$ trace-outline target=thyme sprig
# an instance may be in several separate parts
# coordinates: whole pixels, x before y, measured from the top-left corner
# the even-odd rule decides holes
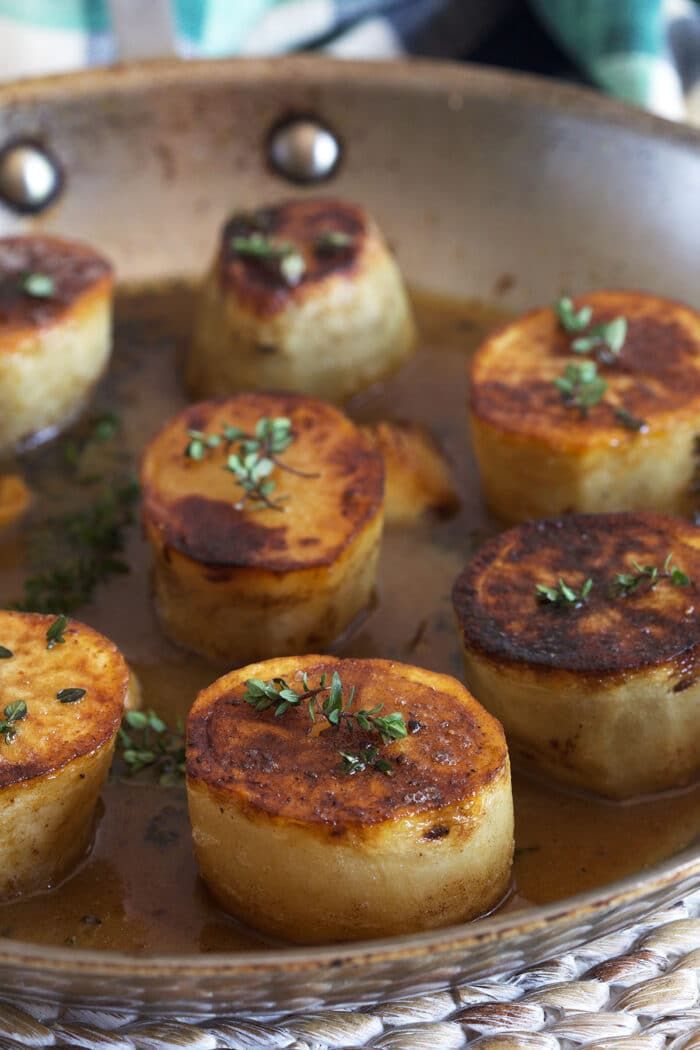
[[[567,584],[563,578],[559,578],[555,586],[537,584],[535,588],[535,598],[539,602],[560,607],[580,607],[587,599],[593,587],[593,581],[590,577],[585,581],[579,591]]]
[[[92,599],[97,586],[116,574],[128,573],[129,569],[121,555],[125,545],[127,527],[134,521],[134,507],[140,491],[136,482],[115,480],[113,486],[105,487],[86,508],[48,519],[33,537],[30,559],[35,565],[35,572],[25,579],[23,597],[12,606],[22,611],[53,613],[60,609],[69,614]]]
[[[291,420],[285,417],[260,417],[252,434],[234,426],[224,426],[220,434],[207,434],[198,430],[189,430],[185,456],[198,462],[205,458],[207,453],[225,444],[230,452],[232,445],[237,445],[236,450],[228,455],[224,468],[233,474],[244,495],[234,506],[242,510],[248,500],[255,509],[268,508],[282,510],[283,497],[271,498],[277,484],[270,476],[275,468],[306,478],[316,478],[319,474],[303,472],[280,460],[279,456],[293,443],[295,437]]]
[[[586,360],[570,362],[566,366],[563,374],[553,380],[555,386],[558,390],[566,406],[578,409],[584,418],[587,414],[589,409],[601,401],[607,389],[607,382],[597,373],[597,366],[594,361]]]
[[[682,587],[688,587],[692,582],[686,573],[673,564],[673,554],[668,554],[661,569],[654,565],[642,565],[637,560],[632,561],[633,572],[620,573],[615,576],[613,587],[614,593],[618,596],[626,596],[636,591],[642,584],[646,584],[647,589],[653,589],[661,580],[668,580],[673,586]]]
[[[183,779],[185,771],[185,743],[183,725],[178,722],[175,729],[171,728],[151,709],[145,711],[135,710],[125,712],[118,735],[117,748],[125,764],[127,777],[135,776],[147,769],[157,773],[159,783],[163,786],[172,786]]]
[[[318,717],[322,717],[334,728],[340,728],[344,720],[349,725],[354,721],[361,730],[370,733],[377,733],[385,745],[404,738],[409,732],[401,712],[379,715],[384,706],[380,704],[370,709],[351,710],[357,690],[352,686],[346,693],[339,673],[334,671],[329,681],[327,675],[322,674],[316,687],[312,685],[306,672],[302,673],[302,689],[294,689],[284,678],[278,677],[267,681],[259,679],[247,679],[244,699],[259,712],[274,708],[275,717],[281,717],[291,708],[306,704],[311,723],[315,723]],[[363,763],[363,768],[374,768],[386,773],[385,765],[392,766],[377,757],[348,756],[346,752],[340,751],[343,761],[343,771],[359,772],[359,765]],[[357,760],[354,764],[350,762],[351,757]]]
[[[16,723],[26,718],[28,711],[26,702],[21,700],[16,700],[7,705],[4,709],[4,718],[0,723],[0,734],[6,744],[12,743],[17,735],[17,730]]]
[[[231,241],[231,247],[237,255],[251,259],[271,268],[281,276],[285,283],[292,287],[296,286],[304,276],[306,269],[304,257],[296,246],[290,242],[276,241],[263,233],[255,231],[246,236],[234,236]]]

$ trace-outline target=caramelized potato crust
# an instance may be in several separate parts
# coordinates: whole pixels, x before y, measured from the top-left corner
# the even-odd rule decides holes
[[[233,216],[224,226],[213,263],[202,287],[187,368],[187,382],[195,397],[219,396],[246,389],[285,389],[341,401],[399,365],[414,344],[414,323],[400,272],[375,223],[356,205],[332,199],[304,198],[284,202]],[[296,280],[288,281],[277,261],[263,255],[243,253],[235,246],[253,237],[267,238],[270,244],[289,246],[302,262],[303,272]],[[327,238],[337,238],[333,247],[328,246]]]
[[[13,723],[14,739],[0,734],[0,796],[4,811],[12,813],[0,846],[0,898],[48,887],[65,876],[82,856],[90,843],[97,798],[108,770],[127,692],[129,671],[117,648],[99,633],[76,621],[69,621],[63,641],[48,649],[47,632],[55,617],[0,610],[0,645],[12,655],[0,659],[0,711],[6,719],[8,706],[20,700],[26,704],[26,717]],[[84,695],[74,702],[61,702],[58,695],[67,689],[84,689]]]
[[[686,522],[655,514],[625,514],[579,515],[524,524],[487,542],[456,581],[453,598],[464,649],[467,682],[474,695],[503,722],[514,754],[560,780],[613,797],[625,797],[686,784],[700,772],[700,688],[696,665],[700,651],[696,590],[700,579],[700,530]],[[562,579],[579,600],[559,604],[536,599],[536,586],[556,587]],[[686,586],[672,579],[674,568],[687,577]],[[584,601],[580,598],[586,580],[593,581]],[[628,588],[621,586],[619,576],[628,577]]]
[[[229,673],[200,694],[188,719],[187,771],[189,804],[198,861],[205,881],[221,906],[268,933],[307,943],[393,934],[460,921],[490,909],[506,891],[512,856],[512,806],[508,757],[501,728],[454,678],[389,661],[306,656],[272,660]],[[338,729],[310,720],[306,703],[276,719],[272,710],[257,712],[244,698],[246,679],[281,677],[299,690],[304,670],[313,684],[337,670],[346,689],[357,688],[353,710],[381,705],[383,713],[401,712],[409,729],[408,737],[381,747],[382,756],[392,761],[392,776],[372,769],[351,776],[343,771],[340,752],[354,753],[369,741],[381,743],[348,719]],[[284,895],[273,891],[283,884]]]
[[[45,236],[0,238],[0,453],[54,431],[69,422],[79,410],[106,367],[111,349],[112,269],[105,259],[85,245]],[[29,275],[48,279],[49,295],[32,295],[26,289],[26,280]]]
[[[142,467],[144,525],[155,554],[156,601],[167,633],[180,644],[231,664],[270,654],[329,644],[368,603],[373,585],[383,520],[383,463],[365,436],[338,409],[302,395],[249,394],[190,406],[163,429],[147,447]],[[252,433],[260,417],[290,419],[294,438],[272,475],[279,507],[267,508],[240,502],[244,493],[231,472],[223,469],[231,450],[223,443],[198,462],[185,455],[190,429],[217,435],[228,424]]]
[[[575,308],[592,307],[594,324],[606,323],[619,316],[627,319],[627,334],[622,348],[612,363],[598,363],[598,373],[608,385],[603,398],[584,413],[566,404],[554,382],[569,363],[587,359],[570,348],[576,334],[565,332],[552,308],[534,310],[496,331],[479,349],[472,362],[470,414],[474,445],[487,503],[503,520],[514,521],[572,511],[654,510],[673,513],[684,506],[695,468],[694,443],[700,428],[700,315],[685,305],[640,292],[601,291],[576,299]],[[629,425],[634,419],[644,426],[638,431]],[[618,415],[626,412],[627,427]]]

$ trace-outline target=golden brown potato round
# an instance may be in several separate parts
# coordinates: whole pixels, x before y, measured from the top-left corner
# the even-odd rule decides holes
[[[0,453],[50,435],[75,417],[106,368],[111,350],[112,270],[109,263],[90,248],[81,244],[47,236],[0,238]]]
[[[187,370],[187,383],[196,398],[223,395],[246,389],[286,389],[334,400],[344,399],[388,373],[402,362],[414,344],[414,323],[399,269],[374,221],[359,207],[339,200],[306,198],[288,201],[233,216],[224,227],[214,261],[201,292]]]
[[[329,645],[368,604],[374,583],[383,522],[383,464],[370,442],[346,416],[327,404],[300,395],[250,394],[192,405],[169,423],[149,444],[142,464],[143,516],[147,536],[153,548],[157,608],[166,633],[176,643],[231,666],[259,658]],[[272,474],[274,506],[265,507],[256,499],[248,500],[234,473],[223,468],[239,443],[223,440],[197,460],[185,454],[191,431],[220,436],[229,425],[253,435],[261,419],[288,419],[293,441],[278,457]]]
[[[268,934],[300,943],[321,943],[401,934],[462,921],[487,911],[501,899],[508,887],[513,849],[513,817],[509,763],[502,728],[454,678],[391,661],[339,659],[314,655],[271,660],[229,673],[199,694],[187,723],[187,791],[196,854],[202,876],[217,901],[227,911]],[[281,678],[296,691],[304,692],[303,673],[311,689],[338,672],[346,700],[354,686],[353,712],[381,705],[381,715],[401,714],[408,735],[386,744],[346,716],[337,729],[318,714],[312,724],[306,701],[277,717],[274,709],[256,710],[245,698],[247,680]],[[377,745],[382,760],[389,763],[391,775],[371,766],[353,774],[343,771],[343,755],[361,754],[368,743]]]
[[[70,619],[59,641],[51,647],[48,633],[56,617],[0,610],[0,799],[6,818],[0,848],[0,899],[46,888],[61,880],[84,855],[92,837],[95,809],[101,787],[108,771],[128,687],[128,668],[114,644],[88,626]]]
[[[449,516],[459,509],[459,500],[450,466],[442,450],[429,432],[416,423],[383,421],[375,424],[366,424],[361,427],[381,454],[385,464],[385,516],[387,524],[403,525],[414,522],[429,511],[441,516]]]
[[[604,515],[577,515],[521,525],[485,543],[455,583],[453,598],[464,650],[467,683],[474,695],[504,724],[513,756],[559,780],[613,798],[625,798],[689,784],[700,773],[700,710],[698,588],[700,577],[700,530],[686,522],[657,515],[624,513]],[[539,586],[551,589],[549,594],[535,591]],[[560,580],[570,592],[565,597]]]
[[[685,305],[636,291],[601,291],[576,299],[574,309],[592,308],[592,321],[582,332],[567,332],[552,308],[534,310],[495,332],[478,350],[471,367],[471,423],[475,450],[488,507],[505,521],[517,521],[571,511],[592,512],[635,510],[678,512],[687,500],[695,468],[694,443],[700,428],[700,315]],[[554,385],[569,364],[580,365],[585,361],[594,362],[607,387],[600,401],[583,412]],[[612,352],[602,344],[585,354],[574,353],[572,343],[597,325],[606,324],[618,317],[626,318],[627,330],[621,350]]]

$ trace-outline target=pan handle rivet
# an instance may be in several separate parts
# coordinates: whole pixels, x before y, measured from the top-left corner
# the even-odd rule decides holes
[[[342,151],[338,137],[331,129],[316,117],[305,115],[293,115],[276,122],[269,131],[267,139],[268,158],[273,169],[288,180],[298,183],[314,183],[329,179],[337,169]]]
[[[62,178],[58,162],[41,144],[33,140],[17,139],[0,148],[0,199],[15,211],[26,213],[35,213],[41,211],[56,199],[61,189]]]

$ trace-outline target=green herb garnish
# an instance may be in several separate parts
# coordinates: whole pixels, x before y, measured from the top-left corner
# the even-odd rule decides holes
[[[335,230],[329,230],[323,232],[316,237],[314,244],[316,251],[322,254],[332,254],[347,250],[353,243],[353,236],[343,231]]]
[[[185,771],[185,746],[183,726],[178,723],[176,729],[172,729],[152,710],[142,711],[134,710],[125,713],[119,732],[117,744],[119,752],[126,766],[126,776],[133,776],[147,769],[157,774],[159,783],[163,786],[172,786],[183,779]]]
[[[55,288],[53,278],[48,275],[37,272],[24,274],[21,280],[21,288],[24,293],[32,297],[45,299],[53,296]]]
[[[266,681],[255,679],[247,679],[244,699],[259,711],[264,711],[275,705],[275,716],[280,717],[291,707],[296,707],[307,702],[310,721],[315,722],[318,715],[323,716],[334,727],[340,726],[342,719],[355,720],[362,730],[379,733],[384,744],[407,736],[407,728],[402,715],[396,712],[386,716],[378,716],[383,705],[378,705],[371,709],[351,710],[355,695],[354,686],[345,695],[340,675],[334,670],[329,683],[326,676],[322,674],[318,686],[312,687],[305,672],[302,676],[303,690],[295,690],[282,677]],[[318,704],[318,696],[327,694],[322,703]]]
[[[232,238],[231,245],[234,252],[241,256],[251,258],[274,267],[288,285],[293,286],[297,285],[304,275],[306,268],[304,258],[296,247],[288,242],[275,241],[264,234],[259,232],[254,232],[247,236],[237,236]]]
[[[535,596],[538,602],[554,605],[560,607],[580,607],[587,599],[593,586],[593,580],[589,577],[578,592],[561,578],[555,586],[537,584],[535,588]]]
[[[0,723],[0,734],[3,738],[6,744],[13,742],[17,734],[16,723],[26,718],[27,714],[27,704],[21,700],[17,700],[7,705],[4,709],[4,718]]]
[[[642,433],[648,432],[649,427],[646,421],[640,418],[635,416],[622,407],[616,407],[614,411],[616,419],[626,428],[633,431]]]
[[[591,306],[583,306],[577,311],[571,299],[563,296],[554,304],[554,310],[561,325],[568,334],[578,334],[571,344],[571,349],[576,353],[583,354],[594,352],[601,363],[614,364],[625,342],[628,329],[627,319],[623,316],[619,316],[607,322],[603,322],[589,328],[593,315]]]
[[[690,586],[692,582],[686,573],[673,564],[673,555],[669,553],[660,571],[656,565],[641,565],[636,559],[632,563],[634,572],[616,574],[613,586],[617,596],[626,596],[636,591],[642,584],[646,584],[648,590],[652,589],[662,580],[668,580],[673,586],[684,587]]]
[[[61,689],[56,695],[56,698],[62,703],[68,704],[78,702],[87,694],[85,688],[73,687]]]
[[[607,390],[607,382],[598,375],[596,363],[592,361],[580,361],[567,364],[563,375],[553,381],[567,407],[578,408],[583,418],[587,415],[588,409],[599,403]]]
[[[201,461],[205,456],[207,450],[218,447],[221,443],[221,437],[215,434],[207,435],[200,431],[191,429],[188,431],[189,441],[185,450],[185,455],[190,458],[196,461]]]
[[[0,645],[0,659],[8,659],[13,657],[13,652],[8,648],[4,646]]]
[[[112,576],[129,572],[128,566],[120,556],[124,548],[126,527],[133,522],[133,509],[139,494],[138,486],[132,482],[123,482],[106,489],[85,509],[47,520],[34,537],[29,557],[37,570],[25,580],[23,597],[12,606],[22,611],[52,613],[58,608],[70,613],[91,600],[97,587]]]
[[[51,650],[58,644],[64,644],[65,640],[64,634],[69,621],[66,616],[62,614],[57,617],[46,631],[47,649]]]
[[[197,461],[204,459],[208,452],[226,443],[228,449],[237,444],[236,450],[228,455],[224,468],[233,474],[238,485],[243,489],[244,497],[235,504],[236,509],[242,509],[248,500],[256,510],[264,507],[282,510],[282,498],[271,498],[277,483],[269,477],[275,467],[304,478],[313,478],[319,475],[302,472],[281,461],[278,457],[295,441],[291,420],[285,417],[262,417],[257,421],[254,433],[248,433],[237,427],[229,425],[223,427],[221,433],[209,435],[197,430],[188,430],[189,442],[185,449],[186,456]]]
[[[281,717],[291,708],[306,704],[311,722],[316,722],[318,717],[322,717],[337,730],[343,722],[350,724],[354,721],[362,731],[378,734],[385,745],[408,736],[408,729],[402,715],[397,711],[384,716],[380,715],[383,705],[377,705],[370,709],[351,710],[356,693],[354,686],[345,693],[340,675],[334,671],[329,682],[325,674],[321,676],[317,686],[312,686],[306,672],[302,674],[302,689],[294,689],[283,677],[270,680],[250,679],[246,681],[244,699],[259,712],[274,708],[275,717]],[[391,771],[391,764],[379,757],[376,747],[369,743],[364,745],[360,754],[355,756],[340,752],[344,760],[343,770],[354,773],[366,768],[378,769],[383,772]],[[373,753],[367,758],[368,748]]]
[[[584,354],[595,350],[599,359],[602,363],[611,364],[615,362],[626,340],[628,326],[626,318],[622,316],[618,316],[610,321],[597,325],[590,329],[588,333],[573,340],[571,346],[574,352]]]
[[[555,302],[554,309],[560,323],[565,330],[570,333],[575,333],[584,330],[589,324],[592,318],[592,308],[589,306],[583,306],[577,311],[571,298],[567,297],[562,297]]]
[[[375,745],[367,744],[356,754],[340,751],[341,761],[341,770],[350,775],[360,773],[370,768],[383,773],[389,776],[393,775],[393,765],[388,761],[380,757],[379,749]]]

